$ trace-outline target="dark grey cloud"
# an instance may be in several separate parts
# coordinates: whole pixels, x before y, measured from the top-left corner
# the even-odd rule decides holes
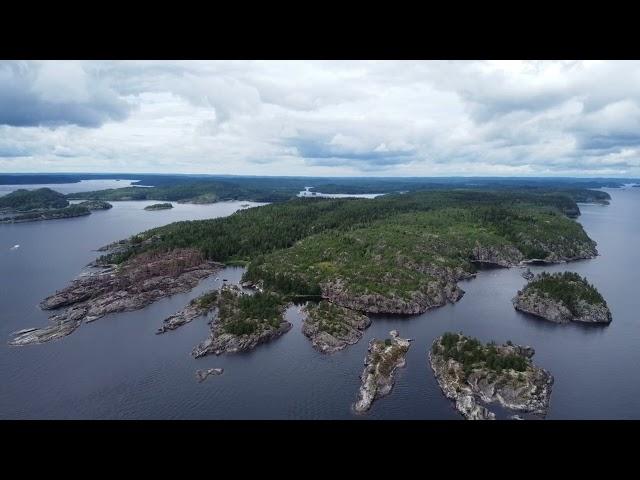
[[[599,174],[640,175],[640,62],[467,62],[195,61],[89,61],[85,62],[0,62],[0,157],[35,171],[51,168],[63,170],[85,169],[212,173],[323,175],[356,175],[362,172],[394,175],[472,175]]]
[[[55,75],[55,72],[41,72],[41,65],[31,63],[17,64],[10,62],[0,63],[0,125],[19,127],[77,125],[83,127],[98,127],[108,121],[122,121],[126,119],[131,107],[114,92],[100,84],[97,79],[89,77],[82,85],[67,84],[68,91],[62,96],[55,92],[57,85],[54,81],[48,85],[49,78],[42,79],[41,75]],[[81,80],[76,73],[84,74],[83,70],[76,70],[74,79]]]

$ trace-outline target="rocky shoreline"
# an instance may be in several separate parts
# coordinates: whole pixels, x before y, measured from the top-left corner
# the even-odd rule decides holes
[[[516,310],[556,323],[563,323],[576,322],[594,324],[609,324],[612,320],[612,315],[604,299],[597,292],[590,292],[594,299],[588,301],[581,297],[582,292],[588,292],[588,289],[593,288],[586,283],[586,279],[582,279],[578,276],[565,278],[560,274],[549,275],[545,277],[543,273],[537,276],[522,290],[518,291],[512,302]],[[567,290],[563,297],[561,292],[557,294],[547,292],[540,282],[544,282],[545,278],[549,281],[555,282]]]
[[[332,304],[326,301],[315,303],[308,302],[302,309],[306,315],[303,321],[302,333],[311,340],[314,348],[323,353],[333,353],[356,343],[362,338],[365,329],[369,327],[371,323],[369,317],[351,309]]]
[[[391,338],[383,341],[374,339],[370,341],[366,358],[364,371],[361,375],[361,386],[358,393],[358,398],[353,407],[354,411],[360,414],[368,411],[374,401],[390,393],[395,383],[395,374],[397,369],[405,366],[406,362],[405,358],[410,345],[410,340],[400,338],[396,330],[392,330],[390,334]]]
[[[576,322],[596,324],[609,324],[612,320],[611,313],[607,307],[602,305],[590,305],[585,302],[581,302],[579,307],[581,312],[579,315],[574,315],[563,303],[532,292],[527,293],[519,292],[513,300],[514,309],[556,323],[563,323]]]
[[[203,294],[189,302],[184,308],[163,320],[163,324],[156,332],[156,334],[160,334],[174,330],[188,323],[197,318],[205,315],[216,307],[215,300],[218,292],[212,291]]]
[[[432,281],[421,291],[412,292],[411,298],[391,297],[379,294],[353,294],[341,279],[322,284],[322,297],[330,302],[348,309],[362,312],[366,314],[389,314],[414,315],[423,313],[430,309],[457,302],[464,295],[464,291],[457,285],[457,279],[436,280]]]
[[[210,328],[210,333],[209,337],[193,349],[192,354],[196,359],[210,354],[219,355],[226,353],[236,353],[250,350],[261,344],[277,338],[292,329],[292,324],[284,319],[284,305],[280,306],[279,316],[276,320],[260,318],[247,318],[242,312],[240,304],[242,297],[249,294],[244,293],[240,287],[235,285],[224,285],[217,296],[218,315],[209,322]],[[236,330],[239,321],[242,328]],[[260,292],[254,295],[262,295]]]
[[[82,276],[71,282],[69,286],[44,299],[39,306],[44,310],[66,309],[49,317],[50,326],[23,330],[15,333],[9,344],[16,346],[47,342],[70,334],[84,322],[94,321],[110,313],[139,310],[161,298],[188,291],[197,285],[199,281],[222,269],[222,264],[205,260],[198,251],[191,249],[179,249],[168,252],[158,253],[145,253],[135,257],[114,268],[101,269],[97,273]]]
[[[530,413],[542,417],[546,415],[549,405],[553,376],[547,371],[533,364],[531,358],[535,352],[532,347],[515,345],[509,343],[502,345],[484,345],[474,339],[458,334],[448,333],[435,339],[428,356],[431,367],[441,389],[446,397],[454,401],[456,409],[468,420],[492,420],[497,417],[488,407],[493,403],[498,403],[508,410],[525,413]]]
[[[323,299],[348,309],[369,314],[385,314],[418,315],[435,308],[459,301],[465,293],[458,284],[459,281],[472,278],[477,274],[461,267],[451,268],[436,267],[431,265],[414,265],[410,263],[406,267],[422,272],[432,278],[422,289],[412,292],[409,298],[372,293],[358,294],[350,290],[347,282],[340,278],[320,284]],[[510,245],[485,247],[477,243],[473,249],[469,261],[474,264],[505,268],[540,263],[552,264],[594,258],[597,254],[595,243],[590,241],[575,247],[575,251],[553,252],[541,259],[526,259],[518,249]]]

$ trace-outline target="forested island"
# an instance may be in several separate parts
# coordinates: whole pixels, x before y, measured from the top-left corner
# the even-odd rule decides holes
[[[30,190],[20,189],[12,192],[4,196],[0,197],[0,216],[0,223],[18,223],[76,217],[79,216],[89,215],[90,211],[86,206],[80,205],[70,205],[68,201],[64,195],[48,188],[40,188],[42,189]]]
[[[584,278],[574,272],[551,273],[543,272],[529,282],[513,299],[514,306],[517,310],[543,318],[550,321],[559,323],[576,322],[609,324],[612,320],[612,316],[605,300],[597,289]]]
[[[496,418],[495,413],[486,408],[492,403],[500,403],[505,409],[544,416],[548,409],[553,377],[549,372],[534,365],[530,359],[535,353],[532,347],[515,345],[509,341],[503,345],[493,343],[483,344],[476,339],[459,334],[447,332],[442,336],[435,339],[428,356],[432,369],[445,396],[455,402],[456,409],[467,419],[478,420],[491,420]]]
[[[258,345],[276,338],[290,330],[293,325],[283,319],[285,304],[278,294],[270,292],[257,292],[253,294],[244,293],[241,288],[234,286],[223,286],[213,300],[218,309],[218,314],[214,321],[210,322],[211,330],[209,338],[194,348],[192,355],[196,358],[210,354],[235,353],[253,349]]]
[[[104,210],[112,208],[112,205],[104,201],[86,201],[75,204],[70,204],[65,195],[47,188],[32,190],[19,189],[0,198],[0,215],[5,214],[0,219],[0,223],[18,223],[76,217],[90,215],[92,210]]]
[[[316,313],[311,306],[306,332],[319,349],[330,344],[329,351],[358,340],[367,322],[358,316],[378,313],[397,314],[415,314],[459,300],[464,293],[456,282],[474,276],[478,264],[513,266],[531,261],[554,262],[591,258],[597,255],[596,246],[579,224],[566,216],[578,208],[570,194],[532,191],[485,191],[460,189],[384,195],[375,199],[299,199],[239,211],[228,217],[206,220],[178,222],[138,234],[109,246],[96,263],[110,272],[97,279],[83,278],[44,301],[45,308],[66,308],[52,317],[54,325],[77,325],[84,320],[92,320],[110,312],[141,308],[158,298],[189,288],[224,264],[244,264],[247,268],[243,280],[256,284],[272,312],[281,312],[291,302],[324,300],[342,311],[329,320],[323,319],[322,305]],[[230,335],[243,334],[251,325],[233,320],[246,301],[238,297],[237,306],[229,291],[226,303],[232,307],[227,314],[220,315],[212,327],[213,338],[199,350],[215,353],[233,348],[218,345],[216,339],[222,328]],[[274,329],[282,329],[282,322],[271,314],[257,319],[271,322]],[[319,340],[321,331],[333,336]],[[18,343],[29,343],[27,337]]]
[[[0,197],[0,211],[7,210],[7,211],[26,212],[35,210],[54,209],[61,209],[69,205],[65,195],[48,188],[42,188],[34,190],[19,189]]]
[[[158,203],[156,204],[149,205],[145,207],[144,206],[144,210],[151,211],[162,210],[171,209],[173,208],[173,204],[169,203]]]

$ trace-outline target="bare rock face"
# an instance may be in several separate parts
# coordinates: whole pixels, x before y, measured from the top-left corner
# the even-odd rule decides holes
[[[510,267],[516,265],[521,262],[524,258],[523,254],[518,249],[511,245],[493,246],[484,246],[477,242],[472,251],[472,261],[479,263],[504,267]]]
[[[468,420],[492,420],[496,418],[494,413],[489,410],[490,404],[497,402],[507,409],[521,412],[530,413],[544,417],[548,409],[553,381],[553,376],[547,371],[534,365],[531,360],[535,350],[531,347],[508,344],[500,345],[482,345],[477,340],[457,334],[446,334],[435,339],[428,356],[432,368],[439,385],[446,397],[454,401],[456,409]]]
[[[563,279],[562,274],[556,274],[545,277],[557,284],[566,287],[565,298],[552,295],[540,286],[540,281],[545,278],[543,273],[532,280],[523,290],[519,291],[512,301],[515,309],[557,323],[579,322],[597,324],[609,324],[612,320],[612,315],[604,299],[597,294],[599,300],[588,302],[579,296],[582,289],[586,290],[593,287],[588,286],[583,279],[569,277]],[[574,300],[568,303],[567,298]]]
[[[406,366],[405,357],[410,345],[410,340],[400,338],[395,330],[390,332],[391,338],[383,341],[372,339],[369,344],[368,353],[365,359],[365,367],[361,377],[361,385],[358,395],[358,399],[353,407],[356,413],[364,413],[369,409],[374,401],[390,393],[395,383],[395,373],[397,369]]]
[[[189,323],[196,318],[206,315],[210,311],[214,309],[216,305],[215,300],[217,292],[213,291],[211,292],[207,292],[194,299],[186,306],[181,310],[170,316],[163,321],[163,325],[156,331],[156,334],[161,334],[178,328],[183,325]]]
[[[561,303],[534,293],[526,294],[519,293],[513,300],[514,309],[544,318],[550,321],[558,323],[567,323],[571,321],[573,316],[570,310]]]
[[[200,280],[213,274],[223,266],[219,263],[206,261],[199,251],[191,249],[179,249],[167,252],[152,252],[141,254],[125,262],[116,269],[106,269],[92,275],[85,275],[75,280],[66,288],[43,300],[41,308],[48,310],[66,307],[63,311],[50,317],[50,326],[17,334],[8,344],[14,345],[23,345],[46,342],[70,334],[84,322],[91,322],[111,313],[138,310],[161,298],[190,290],[198,284]]]
[[[392,314],[420,314],[430,309],[458,301],[464,295],[464,291],[458,287],[456,283],[448,280],[434,280],[430,282],[420,291],[413,292],[409,298],[376,294],[355,294],[349,291],[347,285],[340,279],[321,284],[323,298],[333,303],[349,309],[371,314],[385,313]]]
[[[371,324],[371,320],[366,316],[356,311],[330,303],[326,301],[322,301],[316,304],[308,303],[303,309],[306,314],[302,328],[303,334],[311,340],[314,348],[323,353],[333,353],[358,342],[363,335],[364,331]]]
[[[261,344],[272,340],[280,336],[289,331],[292,327],[291,323],[283,320],[277,328],[263,330],[254,334],[236,335],[223,332],[222,329],[214,325],[212,327],[212,333],[209,338],[193,349],[192,355],[196,358],[211,354],[220,355],[224,353],[236,353],[250,350]]]

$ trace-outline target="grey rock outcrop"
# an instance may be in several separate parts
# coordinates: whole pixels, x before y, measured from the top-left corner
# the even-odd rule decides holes
[[[374,401],[390,393],[395,383],[395,374],[397,369],[405,366],[406,362],[405,358],[410,345],[410,340],[400,338],[396,330],[389,332],[392,338],[382,341],[374,339],[370,341],[366,358],[364,371],[361,375],[361,386],[358,393],[358,398],[353,407],[355,412],[360,414],[368,411]]]
[[[113,270],[105,269],[93,275],[84,275],[73,281],[70,286],[43,300],[40,305],[43,310],[52,310],[66,307],[63,311],[50,317],[50,325],[19,334],[9,341],[10,345],[19,346],[50,341],[70,334],[83,323],[94,321],[110,313],[138,310],[161,298],[187,291],[194,287],[204,278],[218,271],[223,265],[204,260],[198,251],[183,249],[168,252],[144,254],[138,256]]]
[[[507,409],[519,412],[530,413],[544,417],[548,409],[553,381],[553,376],[547,371],[534,365],[531,360],[534,353],[532,348],[509,344],[494,346],[496,355],[504,357],[521,356],[525,366],[524,371],[517,371],[512,368],[492,368],[484,361],[478,361],[469,368],[465,369],[464,365],[450,354],[446,354],[447,350],[442,342],[443,336],[435,339],[428,356],[432,369],[440,387],[446,397],[454,401],[456,409],[468,420],[492,420],[497,417],[489,409],[491,403],[497,402]],[[457,344],[453,348],[463,350],[468,338],[459,334]],[[480,347],[486,352],[489,346]]]
[[[554,296],[540,286],[539,281],[544,274],[539,275],[522,290],[518,291],[512,302],[515,309],[556,323],[576,322],[598,324],[609,324],[612,320],[612,315],[606,303],[598,293],[585,298],[597,297],[599,301],[593,300],[589,303],[581,296],[581,292],[595,287],[589,287],[581,277],[562,277],[566,274],[554,274],[547,277],[554,282],[563,282],[562,287],[566,289],[565,297]],[[570,305],[564,297],[572,298]]]
[[[306,314],[302,328],[303,334],[311,340],[313,347],[323,353],[333,353],[358,342],[363,335],[365,329],[370,326],[371,320],[365,315],[350,309],[323,301],[316,304],[309,303],[302,309]]]
[[[208,338],[193,349],[192,355],[197,358],[210,354],[219,355],[225,353],[236,353],[250,350],[261,344],[272,340],[281,336],[292,328],[292,324],[283,318],[284,311],[281,312],[281,316],[276,325],[261,318],[246,319],[242,317],[242,312],[238,307],[238,301],[244,294],[241,288],[235,285],[225,285],[221,289],[216,302],[218,309],[218,314],[209,322],[210,328],[210,333]],[[250,332],[235,333],[228,328],[229,323],[238,321],[249,322],[253,325]]]
[[[198,380],[199,384],[206,380],[209,376],[214,375],[220,375],[225,371],[221,368],[208,368],[210,369],[202,370],[197,370],[196,372],[196,376]]]

